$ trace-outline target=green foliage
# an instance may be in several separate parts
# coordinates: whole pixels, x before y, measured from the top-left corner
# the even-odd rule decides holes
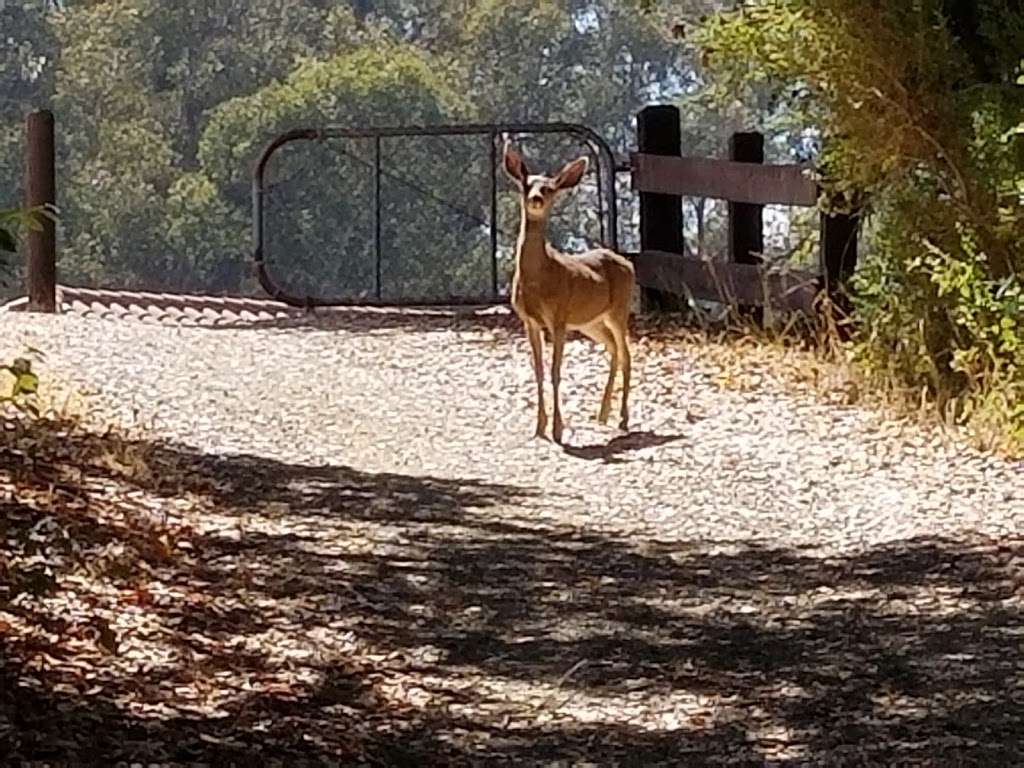
[[[13,253],[17,251],[17,241],[15,231],[10,225],[16,212],[11,210],[4,210],[0,212],[0,253]]]
[[[169,290],[259,291],[244,267],[249,257],[250,175],[258,151],[280,130],[329,122],[349,126],[527,119],[581,121],[598,129],[623,153],[632,144],[633,114],[660,89],[679,90],[691,74],[661,22],[635,12],[635,4],[597,0],[498,3],[491,0],[371,0],[354,4],[314,0],[283,9],[279,0],[181,1],[123,0],[108,2],[0,6],[0,24],[18,46],[5,49],[0,84],[0,177],[21,178],[23,113],[29,108],[50,107],[58,115],[61,273],[65,282]],[[489,289],[489,149],[483,141],[384,141],[383,240],[386,291],[410,293],[481,293]],[[270,171],[275,192],[268,232],[274,239],[275,275],[288,279],[296,290],[357,295],[374,289],[372,183],[373,148],[368,141],[290,147],[275,158]],[[597,232],[597,205],[592,180],[564,206],[555,237]],[[556,166],[581,150],[575,145],[537,142],[526,151],[540,163]],[[502,184],[502,247],[511,245],[516,221]]]
[[[914,388],[934,392],[941,403],[951,402],[963,422],[977,426],[998,420],[1001,437],[1024,442],[1024,281],[1019,274],[993,278],[991,264],[968,227],[958,223],[959,247],[951,254],[929,241],[921,241],[893,222],[881,227],[876,247],[856,277],[855,305],[862,330],[853,350],[872,372],[887,371]],[[899,223],[902,212],[891,214]]]
[[[456,92],[433,72],[429,57],[412,47],[393,44],[359,50],[324,60],[302,59],[288,77],[248,95],[229,100],[212,111],[199,143],[199,161],[215,182],[225,185],[239,185],[246,190],[252,167],[264,145],[275,135],[293,127],[338,124],[355,128],[367,125],[434,123],[456,118],[468,108]]]
[[[965,421],[992,420],[993,408],[1007,433],[1024,439],[1024,371],[1020,348],[1021,286],[1024,274],[1024,138],[1021,126],[1024,90],[1014,85],[1024,44],[1024,20],[1002,0],[981,2],[980,47],[968,45],[966,34],[954,35],[941,0],[881,4],[867,0],[759,0],[745,3],[740,11],[712,19],[694,36],[721,99],[762,87],[774,90],[776,108],[804,126],[820,129],[824,148],[818,160],[827,206],[846,208],[858,204],[870,217],[872,235],[867,255],[853,286],[858,334],[854,350],[868,367],[930,392],[943,404],[951,402]]]
[[[46,207],[36,207],[27,209],[12,209],[0,210],[0,271],[11,266],[4,261],[7,254],[17,253],[21,233],[25,230],[36,230],[41,227],[41,219],[45,217],[56,220],[56,213]]]
[[[44,217],[55,219],[55,213],[44,207],[36,207],[27,209],[13,208],[0,211],[0,253],[15,253],[18,247],[20,234],[25,230],[38,230],[41,226],[40,219]]]
[[[201,171],[183,173],[172,183],[166,194],[166,214],[167,228],[165,234],[168,254],[166,278],[174,275],[177,286],[187,288],[201,280],[205,290],[212,292],[237,290],[246,283],[240,255],[248,248],[248,219],[239,208],[231,206],[214,183]]]
[[[11,364],[0,367],[4,371],[10,375],[11,381],[8,393],[0,393],[0,406],[9,405],[23,413],[38,417],[39,411],[35,398],[38,391],[39,381],[38,376],[31,370],[31,362],[25,358],[15,358]]]
[[[320,60],[304,59],[285,80],[231,101],[213,110],[199,144],[199,159],[221,199],[242,205],[248,201],[250,171],[267,141],[293,127],[334,124],[354,128],[371,125],[426,124],[457,121],[469,108],[464,99],[437,76],[426,53],[404,44],[386,44]],[[288,144],[273,158],[267,174],[273,192],[267,204],[273,246],[271,270],[293,293],[364,295],[375,290],[375,270],[371,250],[373,243],[373,142],[329,141]],[[437,264],[416,257],[423,250],[425,233],[430,233],[431,257],[442,260],[460,252],[467,263],[474,244],[462,242],[457,227],[437,229],[438,211],[429,202],[392,183],[382,199],[382,220],[402,223],[401,227],[388,226],[389,251],[409,255],[398,274],[389,275],[409,294],[424,296],[439,287]],[[480,162],[489,156],[476,147],[476,158],[463,152],[428,153],[423,142],[403,139],[382,142],[382,171],[431,187],[443,182],[444,198],[465,209],[478,209],[485,196],[459,178],[459,172],[480,175]],[[459,274],[447,274],[458,288]],[[477,252],[483,242],[476,238]]]

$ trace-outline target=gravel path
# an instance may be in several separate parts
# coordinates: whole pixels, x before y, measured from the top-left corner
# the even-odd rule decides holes
[[[39,371],[110,399],[123,421],[148,424],[164,441],[201,453],[196,469],[217,479],[246,528],[232,556],[266,574],[297,567],[296,583],[266,587],[271,614],[286,600],[318,627],[293,629],[306,645],[339,653],[353,643],[377,653],[377,694],[415,709],[420,725],[395,737],[392,764],[407,764],[419,743],[445,765],[509,759],[511,764],[744,765],[1007,765],[1024,763],[1024,624],[1019,613],[1024,596],[1024,468],[863,410],[830,406],[767,382],[751,392],[728,387],[716,362],[694,343],[635,342],[634,433],[624,436],[593,423],[606,368],[603,356],[586,340],[568,342],[563,380],[568,449],[531,439],[533,386],[526,341],[504,309],[480,314],[351,311],[315,321],[240,319],[207,327],[88,317],[0,314],[0,351],[9,356],[31,344],[47,354]],[[301,728],[332,729],[321,704],[296,716]],[[301,656],[291,661],[315,675],[317,664]]]

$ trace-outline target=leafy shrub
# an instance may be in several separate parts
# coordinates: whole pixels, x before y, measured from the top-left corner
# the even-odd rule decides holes
[[[7,393],[0,393],[0,405],[9,405],[21,412],[37,417],[39,416],[39,410],[35,400],[38,390],[39,380],[37,375],[31,370],[31,361],[25,358],[16,358],[11,363],[0,368],[10,374],[12,378],[9,389]]]
[[[978,33],[984,40],[991,77],[979,75],[977,54],[951,29],[942,0],[881,4],[866,0],[750,0],[736,12],[711,18],[696,37],[723,98],[766,86],[777,94],[776,106],[822,136],[823,150],[817,161],[827,204],[842,207],[859,202],[871,227],[864,258],[852,285],[856,334],[852,349],[867,371],[930,397],[964,423],[1024,443],[1024,333],[1021,314],[1024,285],[1024,99],[1024,61],[1014,83],[1010,76],[1024,46],[1024,19],[1009,10],[1005,0],[983,0]]]
[[[17,228],[20,218],[20,211],[13,210],[0,210],[0,254],[16,253],[17,249]]]
[[[55,219],[57,214],[48,206],[43,206],[27,209],[0,209],[0,270],[9,267],[8,254],[13,254],[17,252],[21,231],[28,229],[39,229],[41,225],[40,219],[44,217]]]

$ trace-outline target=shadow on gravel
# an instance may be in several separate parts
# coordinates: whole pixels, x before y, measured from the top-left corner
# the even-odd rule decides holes
[[[100,461],[104,443],[56,434],[39,436],[32,459],[6,451],[1,456],[25,494],[55,480],[88,507],[94,486],[153,487],[172,501],[187,492],[207,500],[237,526],[193,537],[189,556],[140,556],[128,571],[104,574],[112,589],[138,589],[139,580],[188,587],[190,598],[146,607],[180,652],[119,676],[109,674],[106,657],[86,654],[77,664],[74,649],[18,636],[7,622],[0,624],[0,764],[34,759],[60,765],[168,762],[219,765],[553,765],[586,761],[602,765],[671,766],[1019,765],[1024,761],[1024,687],[1020,675],[1023,540],[918,538],[839,558],[752,542],[715,541],[672,544],[612,537],[545,523],[529,509],[546,501],[540,493],[467,480],[371,474],[346,467],[305,467],[255,457],[209,458],[180,445],[136,444],[147,472],[124,471],[125,462]],[[43,514],[8,500],[0,511],[3,551],[28,547],[45,557],[50,545]],[[333,652],[288,658],[284,652],[333,626],[375,649],[373,656]],[[178,684],[212,692],[239,675],[250,682],[219,709],[207,711],[202,701],[166,699]],[[75,528],[85,554],[96,538],[129,537],[124,529]],[[12,615],[32,620],[32,609],[11,594],[12,572],[0,569]],[[83,470],[70,481],[53,467],[72,458]],[[264,680],[293,673],[295,683],[277,690]],[[643,706],[670,717],[660,721],[636,716]],[[568,716],[574,707],[587,707],[591,721]],[[154,704],[149,710],[125,704],[131,698]]]
[[[654,447],[658,447],[685,439],[684,435],[668,435],[658,434],[652,431],[636,431],[616,436],[604,443],[598,443],[581,446],[565,445],[563,449],[565,453],[575,458],[590,461],[601,461],[607,463],[621,463],[623,459],[617,458],[622,454]]]

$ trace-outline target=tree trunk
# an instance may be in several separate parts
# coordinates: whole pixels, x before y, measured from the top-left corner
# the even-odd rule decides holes
[[[948,28],[968,57],[977,81],[985,83],[997,83],[1008,81],[1010,74],[996,59],[990,43],[981,33],[981,16],[978,0],[944,0],[943,11],[948,20]],[[1019,15],[1024,9],[1021,0],[1007,0],[1007,8],[1012,15]]]

